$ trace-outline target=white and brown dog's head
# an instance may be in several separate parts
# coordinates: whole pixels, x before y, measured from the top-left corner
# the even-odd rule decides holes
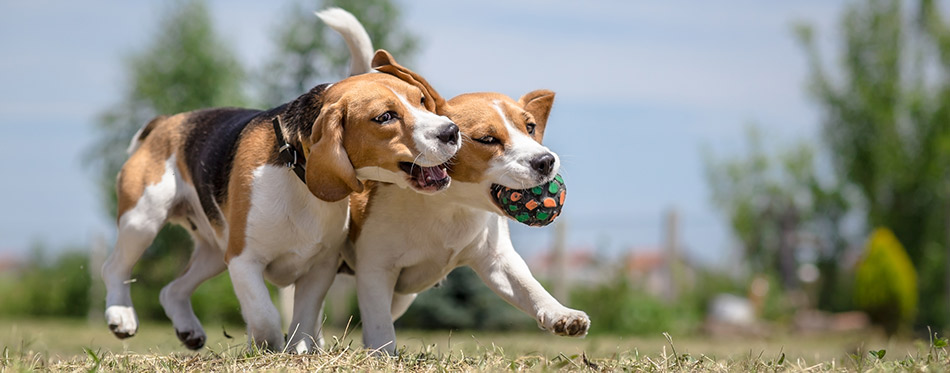
[[[368,74],[351,77],[330,86],[309,102],[302,97],[293,103],[289,109],[291,120],[298,122],[298,137],[307,158],[306,181],[311,192],[321,200],[338,201],[353,192],[363,190],[362,180],[374,180],[392,183],[423,193],[434,193],[445,189],[451,180],[444,164],[457,152],[461,145],[458,127],[446,117],[438,114],[444,101],[425,80],[413,72],[397,64],[386,51],[378,51],[375,61],[388,73]],[[307,115],[294,115],[295,110],[301,112],[320,110],[307,132]]]
[[[546,123],[552,107],[555,93],[547,90],[536,90],[524,95],[517,101],[499,93],[474,93],[460,95],[448,101],[445,112],[459,127],[463,135],[464,143],[457,155],[451,162],[450,175],[459,182],[489,185],[496,184],[515,189],[529,188],[551,180],[558,172],[560,165],[559,157],[542,144]]]

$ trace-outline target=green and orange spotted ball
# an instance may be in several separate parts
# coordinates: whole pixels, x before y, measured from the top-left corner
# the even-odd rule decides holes
[[[491,188],[491,195],[496,204],[513,219],[521,223],[531,226],[546,226],[555,220],[563,207],[566,195],[566,187],[562,178],[559,174],[549,182],[529,189],[512,189],[494,183]]]

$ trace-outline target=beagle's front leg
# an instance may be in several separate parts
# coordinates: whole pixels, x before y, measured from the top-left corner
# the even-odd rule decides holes
[[[325,297],[334,280],[340,261],[336,255],[330,256],[332,257],[320,259],[309,269],[307,273],[295,282],[295,290],[293,306],[293,314],[288,333],[289,340],[288,344],[290,352],[303,353],[310,352],[317,348],[324,348],[322,317],[322,310]]]
[[[396,350],[394,324],[393,326],[392,306],[394,290],[399,271],[391,265],[387,266],[373,263],[373,260],[361,260],[357,265],[356,271],[357,294],[362,324],[364,347],[394,355]]]
[[[557,335],[581,337],[586,336],[591,322],[585,312],[568,308],[559,303],[533,276],[521,256],[515,251],[511,242],[506,221],[499,217],[496,222],[490,223],[486,246],[479,249],[469,263],[483,281],[498,295],[527,314],[534,316],[540,328],[547,330]]]

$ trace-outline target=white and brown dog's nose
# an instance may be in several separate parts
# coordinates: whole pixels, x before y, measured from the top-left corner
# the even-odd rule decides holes
[[[461,145],[460,133],[457,125],[446,117],[426,112],[420,112],[418,116],[416,132],[416,144],[421,153],[420,157],[415,160],[416,163],[425,166],[431,166],[444,163],[450,159],[459,149]]]
[[[442,142],[446,144],[452,145],[456,145],[460,139],[459,128],[454,122],[450,122],[443,127],[436,137]]]
[[[553,154],[549,153],[546,153],[534,158],[529,163],[532,169],[542,176],[546,176],[550,175],[553,169],[556,159]]]

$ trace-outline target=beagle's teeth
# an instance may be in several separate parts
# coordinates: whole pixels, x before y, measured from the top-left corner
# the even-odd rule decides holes
[[[440,166],[433,167],[421,167],[417,174],[413,175],[417,184],[423,189],[429,189],[440,190],[448,183],[449,177],[445,169]]]
[[[408,175],[407,177],[414,188],[423,191],[433,192],[445,189],[449,184],[451,179],[447,172],[445,165],[441,165],[430,167],[425,167],[412,163],[402,161],[399,165],[400,169]]]
[[[437,166],[433,167],[426,167],[421,170],[424,175],[426,184],[427,184],[433,181],[438,181],[443,180],[448,177],[446,170],[441,166]]]

